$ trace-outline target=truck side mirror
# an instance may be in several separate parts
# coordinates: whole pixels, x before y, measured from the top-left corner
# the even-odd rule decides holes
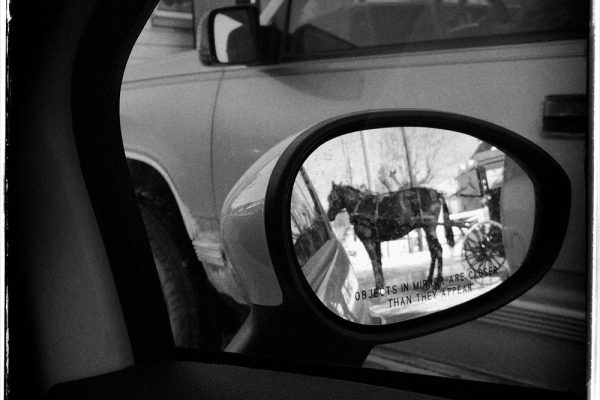
[[[215,9],[209,12],[201,21],[200,46],[200,60],[205,65],[239,65],[252,64],[259,61],[260,57],[259,48],[259,20],[257,7],[244,5]]]

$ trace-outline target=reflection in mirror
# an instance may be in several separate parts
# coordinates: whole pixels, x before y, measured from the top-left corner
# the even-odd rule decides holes
[[[213,26],[215,51],[217,58],[220,63],[249,63],[255,61],[257,57],[256,38],[256,32],[253,31],[251,22],[252,16],[252,10],[248,8],[243,8],[239,9],[232,9],[217,13],[214,18]]]
[[[491,145],[466,134],[438,129],[415,127],[395,127],[348,133],[326,142],[306,159],[296,178],[291,201],[291,232],[297,259],[308,282],[320,300],[331,310],[345,319],[364,324],[388,324],[427,315],[463,303],[500,285],[520,267],[528,250],[533,230],[535,208],[533,186],[526,173],[509,157]]]

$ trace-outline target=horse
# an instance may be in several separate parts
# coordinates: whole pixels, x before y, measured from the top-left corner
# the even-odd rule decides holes
[[[344,210],[348,213],[356,235],[362,241],[371,261],[377,290],[384,289],[385,285],[381,260],[381,242],[399,239],[406,235],[412,230],[420,228],[424,229],[431,258],[431,262],[427,281],[428,285],[438,285],[442,277],[442,247],[437,238],[437,228],[440,211],[443,210],[443,222],[447,243],[453,248],[454,239],[447,205],[443,194],[433,189],[424,187],[414,187],[383,194],[373,194],[348,185],[336,184],[332,181],[332,188],[327,198],[329,207],[327,213],[328,221],[333,221],[338,213]],[[434,284],[433,276],[437,260],[438,274]]]

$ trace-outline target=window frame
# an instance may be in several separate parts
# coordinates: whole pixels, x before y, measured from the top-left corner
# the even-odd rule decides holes
[[[159,27],[170,28],[194,31],[194,2],[190,0],[191,8],[190,12],[161,9],[161,2],[158,3],[150,18],[150,24],[154,27]]]

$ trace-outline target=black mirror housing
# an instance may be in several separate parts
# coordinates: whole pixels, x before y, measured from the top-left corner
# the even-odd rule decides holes
[[[199,49],[200,59],[203,65],[246,65],[261,63],[261,43],[259,32],[259,13],[257,7],[250,5],[242,5],[211,10],[200,22],[200,45]]]
[[[252,304],[252,313],[244,328],[228,347],[229,351],[248,353],[263,353],[266,349],[274,355],[284,354],[293,347],[292,357],[323,360],[343,360],[350,363],[361,362],[374,344],[410,339],[441,330],[475,319],[504,305],[526,292],[541,279],[550,268],[557,256],[566,233],[570,207],[570,182],[565,172],[545,151],[516,133],[495,125],[467,116],[424,110],[375,110],[336,117],[314,126],[281,142],[263,155],[240,179],[225,201],[221,217],[221,229],[226,257],[245,281]],[[518,204],[521,198],[527,198],[533,206],[528,209],[529,222],[528,245],[522,249],[506,246],[504,255],[510,264],[520,264],[519,269],[501,284],[477,296],[443,309],[399,321],[390,319],[383,324],[376,321],[365,323],[346,315],[365,315],[364,309],[351,305],[364,299],[354,297],[360,292],[346,289],[353,288],[350,269],[337,268],[347,263],[342,256],[329,257],[336,251],[337,240],[324,240],[313,257],[324,269],[307,268],[306,271],[325,271],[325,276],[341,276],[345,279],[321,280],[334,283],[324,288],[334,288],[323,295],[311,285],[313,276],[308,276],[300,263],[299,248],[294,242],[294,226],[292,212],[296,183],[300,179],[308,189],[305,199],[322,192],[323,184],[318,191],[313,181],[304,177],[305,162],[320,146],[333,139],[352,133],[381,129],[391,127],[424,128],[451,131],[483,141],[505,154],[504,167],[508,175],[504,193],[512,191],[515,201],[502,203],[508,206]],[[342,305],[342,314],[331,309],[328,293],[333,293]],[[288,346],[289,342],[308,344],[304,347]],[[518,213],[503,214],[515,221]],[[335,185],[323,179],[328,189]],[[497,226],[496,222],[485,226]]]

